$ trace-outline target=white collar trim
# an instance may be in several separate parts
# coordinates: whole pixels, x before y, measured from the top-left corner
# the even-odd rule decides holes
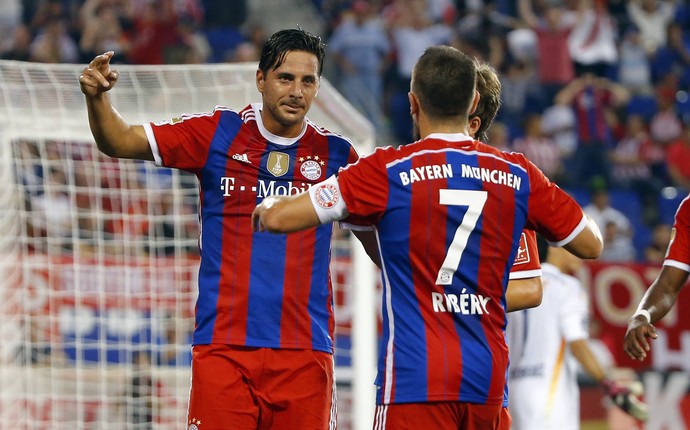
[[[474,139],[463,133],[432,133],[427,135],[425,139],[430,139],[430,138],[456,142],[469,141],[473,141]]]
[[[263,107],[263,103],[253,103],[251,106],[255,114],[255,118],[260,134],[269,141],[276,144],[284,146],[292,145],[303,137],[307,128],[307,122],[305,118],[302,129],[298,136],[290,138],[283,137],[273,134],[266,129],[263,123],[261,115],[261,111]]]

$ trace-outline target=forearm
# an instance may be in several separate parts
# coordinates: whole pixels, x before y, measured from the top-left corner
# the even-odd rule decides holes
[[[531,0],[518,0],[518,11],[520,18],[524,21],[527,26],[532,27],[537,27],[537,18],[532,9]]]
[[[511,312],[536,307],[541,304],[543,291],[540,277],[532,278],[509,280],[506,293],[506,302],[507,312]]]
[[[303,193],[296,196],[271,196],[266,198],[257,206],[252,215],[252,223],[254,231],[266,231],[272,233],[289,233],[320,225],[321,224],[314,208],[311,203],[308,193]]]
[[[571,351],[573,355],[583,367],[587,374],[591,376],[597,383],[602,383],[606,377],[606,373],[604,369],[601,365],[589,346],[587,339],[580,339],[570,343]]]
[[[644,309],[650,312],[651,324],[663,318],[674,305],[680,292],[688,278],[688,272],[672,266],[664,265],[660,273],[656,279],[645,293],[638,307],[640,309]]]

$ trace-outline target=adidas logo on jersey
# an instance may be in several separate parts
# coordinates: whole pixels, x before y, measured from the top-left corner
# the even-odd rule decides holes
[[[246,154],[237,154],[237,153],[232,156],[232,159],[240,161],[251,164],[251,163]]]

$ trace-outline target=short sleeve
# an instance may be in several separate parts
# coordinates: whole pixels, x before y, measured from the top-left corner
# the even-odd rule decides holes
[[[535,165],[528,160],[524,158],[530,179],[530,194],[528,206],[528,218],[526,227],[540,233],[553,245],[562,246],[571,241],[586,225],[586,220],[582,209],[574,199],[554,183],[549,180]]]
[[[561,332],[565,341],[569,343],[581,339],[585,339],[589,338],[588,327],[588,310],[587,295],[577,280],[569,276],[564,278],[567,281],[560,285],[554,286],[554,288],[562,288],[564,295],[561,305],[559,323]]]
[[[383,215],[387,205],[388,187],[388,179],[382,149],[377,149],[374,153],[361,158],[356,162],[343,168],[338,175],[338,183],[349,214],[343,221],[350,224],[359,225],[372,225],[377,223]]]
[[[222,111],[217,110],[212,113],[195,115],[188,115],[161,122],[145,124],[144,127],[157,165],[195,172],[203,168],[207,159],[212,140],[217,130]]]
[[[690,272],[690,196],[684,199],[676,212],[671,241],[669,245],[664,263],[664,265],[672,266],[688,272]]]
[[[541,266],[537,248],[536,233],[531,230],[525,230],[521,233],[519,246],[516,256],[508,278],[512,280],[533,278],[541,276]]]

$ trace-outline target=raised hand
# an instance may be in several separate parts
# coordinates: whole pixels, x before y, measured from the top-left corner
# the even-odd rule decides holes
[[[83,71],[79,77],[79,81],[82,92],[88,96],[96,96],[111,89],[117,81],[119,74],[116,70],[111,69],[110,65],[110,61],[115,52],[108,51],[95,57]]]

